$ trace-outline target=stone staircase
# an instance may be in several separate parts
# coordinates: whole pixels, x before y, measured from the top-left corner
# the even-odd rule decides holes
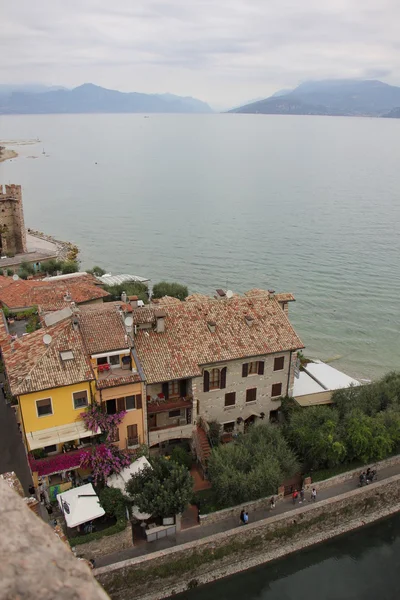
[[[207,435],[202,427],[198,425],[194,433],[195,439],[196,453],[197,451],[198,458],[203,466],[206,467],[207,461],[211,453],[211,448],[208,439]]]

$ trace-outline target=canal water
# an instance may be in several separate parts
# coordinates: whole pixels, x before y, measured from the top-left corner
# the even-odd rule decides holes
[[[393,517],[317,546],[299,552],[281,559],[175,596],[173,600],[343,600],[394,600],[400,598],[400,513]]]

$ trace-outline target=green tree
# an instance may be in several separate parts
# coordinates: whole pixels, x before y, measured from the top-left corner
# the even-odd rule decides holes
[[[79,271],[79,263],[76,261],[66,261],[61,264],[61,268],[62,274],[67,274],[74,273]]]
[[[294,454],[283,437],[282,433],[279,429],[268,424],[263,424],[249,429],[248,433],[239,436],[235,442],[214,448],[208,462],[208,471],[215,495],[219,500],[221,506],[230,506],[276,493],[278,488],[284,480],[298,471],[298,464]]]
[[[193,461],[192,457],[191,452],[181,446],[175,446],[172,450],[170,457],[173,461],[185,467],[185,468],[190,469]]]
[[[105,487],[100,491],[99,495],[100,503],[103,508],[108,515],[113,516],[118,520],[122,520],[126,519],[126,514],[127,498],[122,494],[121,490],[115,488],[109,487]]]
[[[54,259],[50,259],[46,261],[43,261],[40,265],[40,272],[47,274],[50,276],[53,276],[57,274],[57,271],[61,270],[62,263],[58,260]]]
[[[285,423],[289,423],[293,414],[300,412],[303,410],[297,403],[293,397],[287,395],[281,398],[281,405],[280,409],[282,414],[284,418]]]
[[[358,459],[364,462],[368,462],[374,459],[380,460],[392,452],[394,444],[390,434],[390,431],[385,425],[383,416],[372,417],[363,413],[358,408],[346,416],[343,425],[343,436],[347,447],[350,460]]]
[[[106,285],[102,286],[110,295],[103,300],[106,301],[110,301],[121,300],[121,296],[124,291],[128,296],[136,295],[141,300],[148,304],[148,290],[146,285],[142,283],[138,282],[126,282],[128,283],[114,285],[112,286]]]
[[[340,437],[339,415],[338,411],[333,408],[322,406],[316,406],[297,411],[292,413],[290,421],[285,428],[285,434],[291,445],[305,465],[307,469],[313,469],[331,467],[336,466],[346,458],[346,448]]]
[[[129,495],[142,512],[148,513],[155,517],[170,517],[183,512],[189,503],[193,492],[193,480],[187,468],[163,457],[159,456],[150,459],[151,467],[146,467],[136,475],[133,475],[126,485],[126,490]]]
[[[106,270],[105,270],[101,267],[96,265],[91,269],[87,269],[86,271],[98,277],[102,277],[101,276],[106,274]]]
[[[33,265],[27,261],[21,261],[20,266],[20,271],[24,271],[25,272],[29,275],[31,275],[35,274],[35,270]]]
[[[153,297],[156,299],[161,298],[165,296],[170,296],[176,298],[180,300],[184,300],[188,295],[188,290],[187,286],[174,282],[161,281],[161,282],[155,284],[153,288]]]

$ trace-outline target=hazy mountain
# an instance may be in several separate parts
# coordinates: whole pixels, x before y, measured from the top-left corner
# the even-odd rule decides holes
[[[0,114],[42,114],[65,113],[208,113],[212,111],[208,104],[199,100],[189,97],[182,97],[169,94],[160,94],[126,93],[107,89],[91,84],[84,84],[71,90],[65,89],[59,89],[38,93],[30,93],[17,91],[0,97]]]
[[[388,118],[400,118],[400,107],[397,107],[388,112],[387,114],[383,115],[383,117]]]
[[[292,91],[286,94],[271,97],[261,101],[240,107],[230,112],[249,113],[278,114],[302,114],[360,116],[382,116],[400,106],[400,87],[392,86],[382,82],[373,80],[362,81],[358,80],[324,80],[326,81],[307,82],[300,85]]]
[[[0,96],[8,96],[14,92],[31,93],[42,93],[50,91],[62,89],[67,89],[62,86],[47,86],[43,84],[0,84]]]

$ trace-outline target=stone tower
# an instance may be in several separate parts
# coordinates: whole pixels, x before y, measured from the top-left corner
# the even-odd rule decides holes
[[[5,191],[0,183],[0,256],[9,255],[13,255],[27,252],[26,239],[26,232],[24,222],[21,185],[5,185]]]

